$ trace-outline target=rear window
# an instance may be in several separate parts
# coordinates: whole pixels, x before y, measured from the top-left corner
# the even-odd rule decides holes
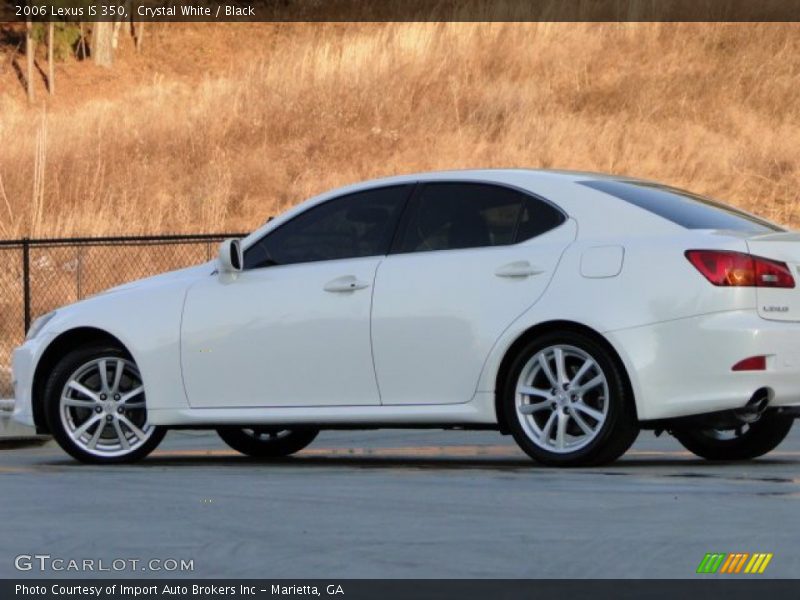
[[[580,182],[581,185],[609,194],[688,229],[707,229],[728,230],[759,233],[766,233],[784,230],[770,222],[760,219],[717,201],[682,190],[658,184],[638,181],[593,180]]]

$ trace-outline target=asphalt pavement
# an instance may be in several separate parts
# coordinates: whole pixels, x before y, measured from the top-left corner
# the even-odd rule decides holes
[[[51,442],[38,447],[6,445],[0,452],[0,577],[42,577],[128,576],[144,568],[148,577],[359,578],[692,578],[705,553],[764,552],[775,554],[764,574],[732,577],[796,577],[800,570],[798,511],[800,507],[800,423],[790,437],[773,455],[749,463],[713,464],[694,458],[669,437],[643,433],[634,448],[614,465],[595,469],[557,470],[539,467],[517,450],[510,438],[491,432],[401,431],[323,432],[312,446],[295,457],[277,462],[254,461],[235,454],[212,433],[171,432],[152,457],[136,465],[101,467],[77,464]],[[192,571],[165,571],[171,560],[192,560]],[[69,571],[70,561],[92,560],[95,572]],[[26,555],[50,555],[49,559],[25,559]],[[100,560],[109,571],[97,572]],[[42,573],[37,560],[48,563]]]

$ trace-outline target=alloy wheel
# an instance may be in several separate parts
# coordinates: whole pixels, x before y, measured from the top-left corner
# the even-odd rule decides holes
[[[539,447],[547,451],[559,454],[574,452],[585,447],[595,440],[602,429],[609,412],[609,387],[607,378],[597,360],[583,350],[574,346],[561,344],[546,347],[531,357],[522,369],[517,381],[515,401],[519,421],[530,440]]]
[[[733,440],[743,437],[750,429],[750,423],[743,423],[735,428],[721,429],[705,429],[700,432],[711,440],[722,441]]]
[[[291,435],[292,431],[288,429],[268,428],[244,428],[240,430],[248,436],[260,442],[273,442],[287,437]]]
[[[107,458],[120,457],[135,451],[145,444],[153,435],[155,428],[147,422],[144,388],[138,369],[132,361],[120,357],[111,356],[92,360],[82,365],[71,374],[63,388],[59,404],[59,415],[65,432],[80,449],[95,456]]]

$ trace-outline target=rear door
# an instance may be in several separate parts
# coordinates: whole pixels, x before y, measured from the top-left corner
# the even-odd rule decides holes
[[[800,234],[787,232],[756,236],[747,240],[751,254],[786,264],[795,282],[795,288],[781,288],[757,287],[758,310],[760,315],[766,319],[780,321],[800,321],[800,288],[796,282],[800,282]]]
[[[513,189],[489,184],[441,182],[421,185],[407,208],[393,251],[378,267],[373,302],[372,333],[375,366],[383,405],[465,403],[473,397],[485,359],[502,332],[543,294],[565,248],[575,239],[574,223],[553,205]]]

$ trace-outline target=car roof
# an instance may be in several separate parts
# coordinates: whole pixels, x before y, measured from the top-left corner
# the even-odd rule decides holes
[[[499,182],[517,181],[523,176],[528,183],[545,182],[551,182],[574,183],[587,180],[598,179],[609,179],[629,181],[645,181],[645,180],[628,176],[585,171],[549,169],[504,168],[500,169],[468,169],[421,172],[368,180],[334,190],[330,192],[346,191],[351,188],[364,189],[377,186],[415,182],[451,180]]]

